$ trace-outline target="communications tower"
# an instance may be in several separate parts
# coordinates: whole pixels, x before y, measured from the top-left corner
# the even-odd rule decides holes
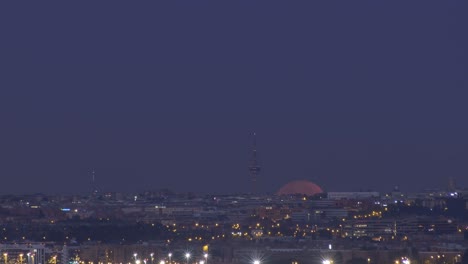
[[[252,186],[251,185],[252,191],[251,189],[252,193],[256,193],[257,191],[257,183],[261,168],[258,163],[257,151],[256,138],[256,132],[255,134],[254,132],[253,137],[252,155],[251,157],[248,168],[250,174],[250,178]]]
[[[95,180],[96,175],[95,174],[95,170],[93,169],[91,173],[92,177],[92,186],[93,190],[92,191],[92,195],[96,196],[98,193],[98,189],[96,183],[96,178]]]

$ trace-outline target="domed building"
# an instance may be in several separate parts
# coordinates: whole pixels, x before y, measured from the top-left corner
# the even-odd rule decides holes
[[[277,195],[291,195],[300,194],[304,195],[311,196],[318,194],[323,193],[323,190],[316,184],[312,182],[304,180],[297,180],[288,183],[282,187],[281,187],[277,193]]]

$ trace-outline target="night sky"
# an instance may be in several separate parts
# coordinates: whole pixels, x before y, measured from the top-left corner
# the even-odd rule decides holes
[[[403,192],[445,187],[451,175],[460,187],[468,186],[468,3],[460,0],[432,1],[212,1],[190,0],[186,1],[2,1],[0,7],[0,193],[75,193],[91,191],[91,170],[96,170],[96,183],[102,191],[137,191],[169,188],[178,191],[229,193],[250,191],[250,183],[247,169],[253,132],[257,133],[258,147],[262,172],[259,180],[261,192],[274,192],[286,182],[297,179],[309,179],[329,191],[390,190],[397,184]]]

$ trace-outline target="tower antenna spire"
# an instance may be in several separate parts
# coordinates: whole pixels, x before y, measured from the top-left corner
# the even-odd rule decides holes
[[[256,134],[254,131],[253,136],[253,149],[256,150]]]
[[[253,136],[252,154],[251,159],[248,168],[250,174],[250,178],[252,185],[252,193],[256,193],[257,191],[257,184],[258,178],[261,168],[258,163],[257,146],[256,134],[254,131]]]
[[[91,173],[92,175],[92,185],[93,191],[92,189],[93,195],[96,195],[98,192],[97,186],[95,180],[96,180],[95,169],[93,168]]]

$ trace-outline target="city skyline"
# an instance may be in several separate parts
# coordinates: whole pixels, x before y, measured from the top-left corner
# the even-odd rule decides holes
[[[30,190],[15,192],[11,192],[5,191],[0,194],[30,194],[34,193],[57,194],[76,194],[82,192],[86,193],[91,192],[135,192],[150,191],[166,189],[176,192],[211,193],[213,194],[230,193],[254,193],[258,194],[275,193],[283,186],[290,182],[297,180],[305,180],[313,182],[319,185],[325,192],[332,191],[377,191],[383,193],[390,192],[397,186],[404,192],[415,192],[427,190],[446,190],[455,186],[460,189],[465,189],[463,177],[448,176],[446,177],[441,175],[433,185],[427,184],[418,184],[418,187],[407,185],[403,182],[392,181],[391,176],[388,180],[386,185],[378,184],[383,180],[347,184],[347,187],[331,185],[341,176],[335,178],[331,177],[318,176],[290,177],[282,177],[272,181],[268,174],[259,174],[260,168],[266,165],[267,171],[274,171],[268,167],[275,168],[276,164],[269,161],[272,153],[263,153],[262,149],[272,149],[271,146],[261,146],[259,152],[257,144],[257,132],[248,134],[248,141],[255,143],[246,143],[245,163],[235,170],[237,171],[241,170],[245,171],[241,176],[237,178],[241,184],[239,189],[227,189],[225,185],[218,185],[213,188],[209,185],[204,188],[195,189],[181,185],[161,184],[148,185],[142,186],[134,183],[134,178],[139,178],[144,182],[151,180],[141,175],[134,177],[136,172],[124,167],[124,170],[130,173],[118,180],[128,188],[114,188],[110,179],[117,170],[123,171],[120,167],[109,168],[95,167],[85,168],[81,168],[74,172],[74,175],[79,176],[81,183],[80,187],[65,188],[64,190],[55,189],[43,191]],[[369,156],[364,154],[361,160],[357,159],[355,161],[364,162],[369,161]],[[181,175],[175,175],[176,182],[180,179],[187,176]],[[262,156],[261,161],[258,160],[258,153]],[[252,173],[252,167],[255,171],[255,179]],[[329,151],[333,155],[340,154]],[[318,157],[319,160],[328,157]],[[223,181],[226,179],[219,179]]]
[[[0,1],[0,264],[468,264],[468,33],[468,1],[413,0],[409,1],[240,0],[230,1],[197,0],[153,1],[54,1]]]
[[[468,187],[468,125],[467,121],[468,48],[466,1],[360,2],[331,2],[323,1],[289,2],[270,1],[266,2],[238,1],[231,3],[213,3],[202,1],[141,3],[105,2],[68,6],[64,3],[26,6],[13,2],[0,4],[0,22],[5,25],[0,46],[0,174],[3,180],[0,193],[76,193],[90,190],[91,170],[96,169],[96,184],[104,190],[131,191],[164,188],[181,191],[233,193],[251,191],[251,176],[248,168],[251,156],[251,133],[257,132],[261,172],[258,177],[258,192],[274,192],[289,181],[303,179],[315,182],[326,190],[341,191],[376,190],[384,192],[398,184],[403,192],[447,186],[449,177],[453,177],[460,187]]]

